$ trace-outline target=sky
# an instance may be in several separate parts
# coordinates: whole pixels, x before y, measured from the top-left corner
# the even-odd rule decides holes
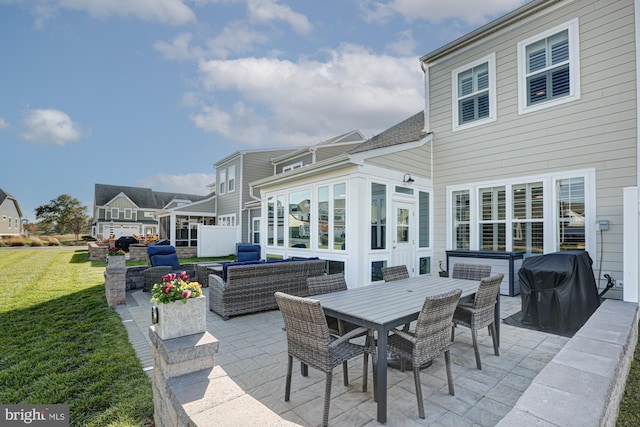
[[[356,129],[369,138],[424,109],[424,78],[418,58],[522,5],[526,0],[71,0],[0,0],[0,188],[17,199],[25,219],[36,221],[34,210],[66,193],[86,205],[91,216],[95,183],[151,188],[160,191],[205,195],[215,178],[214,163],[237,151],[312,145]]]

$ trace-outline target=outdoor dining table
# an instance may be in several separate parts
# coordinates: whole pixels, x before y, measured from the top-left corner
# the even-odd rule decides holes
[[[387,414],[387,341],[389,330],[417,319],[418,315],[422,308],[426,298],[456,289],[462,289],[462,297],[474,294],[477,290],[480,282],[469,280],[420,275],[416,277],[374,284],[368,286],[320,295],[316,295],[312,297],[320,302],[326,315],[340,319],[375,330],[377,334],[377,370],[376,381],[377,421],[386,424]]]

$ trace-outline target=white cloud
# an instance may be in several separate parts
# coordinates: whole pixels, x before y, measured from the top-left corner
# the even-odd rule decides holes
[[[1,117],[0,118],[0,130],[7,129],[9,127],[9,123]]]
[[[263,44],[268,42],[268,37],[262,33],[252,30],[242,23],[233,23],[225,28],[221,34],[216,37],[209,40],[206,43],[209,52],[213,57],[220,58],[227,58],[231,53],[240,54],[248,52],[258,44]]]
[[[200,195],[205,195],[209,194],[207,186],[215,181],[215,175],[211,174],[197,173],[180,175],[160,174],[154,175],[140,180],[135,183],[135,186],[148,188],[152,188],[156,191],[160,191],[180,193]]]
[[[477,25],[486,23],[488,19],[517,8],[528,0],[486,0],[480,1],[458,0],[393,0],[389,2],[382,2],[375,0],[365,2],[365,19],[369,21],[383,21],[396,14],[403,16],[407,21],[423,20],[433,23],[438,23],[448,19],[461,20],[469,25]]]
[[[185,60],[201,58],[205,52],[201,48],[191,45],[192,35],[188,33],[182,33],[175,37],[171,42],[159,41],[154,44],[154,49],[160,52],[166,60]]]
[[[59,9],[66,9],[82,11],[95,18],[107,19],[114,16],[122,18],[132,18],[150,22],[158,22],[170,25],[181,25],[197,21],[193,11],[181,0],[60,0],[56,0],[45,4],[41,3],[34,6],[32,13],[36,16],[35,27],[41,29],[46,21],[54,17]]]
[[[23,120],[25,131],[21,136],[24,141],[32,143],[63,145],[78,140],[82,135],[78,125],[72,121],[70,117],[62,111],[51,109],[36,109],[27,111]]]
[[[214,105],[202,107],[202,111],[191,116],[196,126],[208,132],[214,132],[247,144],[258,145],[290,144],[297,145],[319,142],[323,139],[358,128],[369,137],[423,109],[422,73],[415,57],[396,57],[373,54],[363,48],[351,45],[342,45],[339,49],[331,51],[325,62],[303,59],[297,62],[268,58],[249,58],[203,61],[199,64],[203,88],[214,93],[219,90],[237,93],[240,100],[231,106]]]
[[[260,22],[283,21],[287,23],[299,34],[307,34],[312,31],[312,26],[306,17],[302,14],[293,11],[289,6],[280,4],[275,0],[248,0],[247,4],[249,15],[252,20]]]

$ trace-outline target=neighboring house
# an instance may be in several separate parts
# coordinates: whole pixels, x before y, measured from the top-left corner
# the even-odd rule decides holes
[[[250,183],[262,194],[262,219],[269,233],[261,237],[267,256],[319,256],[333,261],[335,270],[344,269],[350,287],[364,286],[379,279],[380,266],[406,264],[413,275],[431,272],[437,262],[446,260],[446,251],[457,249],[507,251],[524,251],[527,257],[571,249],[586,249],[592,257],[596,276],[611,272],[637,299],[638,263],[638,200],[631,200],[638,192],[638,72],[635,34],[639,33],[638,16],[634,1],[572,0],[536,0],[421,58],[425,79],[425,110],[362,144],[347,154]],[[606,295],[621,298],[621,291],[618,287]],[[308,232],[300,224],[308,217]]]
[[[0,236],[17,236],[22,234],[22,220],[21,222],[22,213],[16,198],[0,189]]]
[[[92,236],[102,238],[107,238],[111,235],[118,237],[124,236],[158,234],[160,238],[169,239],[174,245],[183,246],[191,246],[193,241],[191,235],[194,223],[208,224],[215,222],[214,195],[205,196],[164,192],[157,192],[147,188],[121,186],[101,184],[95,184]],[[159,223],[159,217],[167,218]]]
[[[236,152],[214,164],[216,171],[216,209],[217,225],[238,227],[237,241],[259,243],[261,230],[261,212],[260,195],[251,188],[249,183],[270,176],[286,174],[303,166],[317,162],[344,152],[363,141],[364,137],[357,131],[352,131],[315,145],[302,148],[290,148],[259,150],[245,150]]]

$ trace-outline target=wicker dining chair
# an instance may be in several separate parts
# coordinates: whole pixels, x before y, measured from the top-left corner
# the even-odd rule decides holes
[[[409,274],[406,265],[400,265],[396,266],[384,267],[381,270],[382,275],[385,282],[409,278]]]
[[[317,276],[307,278],[306,280],[310,297],[311,296],[335,292],[346,290],[348,289],[343,272],[334,274]],[[344,322],[340,322],[335,318],[327,316],[327,322],[331,333],[335,335],[342,335],[346,332],[344,328],[355,329],[357,326],[351,324],[345,325]]]
[[[480,280],[491,275],[491,265],[470,264],[462,263],[454,263],[450,277],[453,278],[471,280]]]
[[[481,360],[477,340],[477,330],[487,327],[492,338],[495,356],[499,356],[499,348],[497,338],[495,320],[495,313],[496,301],[504,275],[502,274],[497,274],[490,277],[481,279],[479,287],[471,304],[458,304],[453,317],[453,321],[454,325],[451,329],[451,341],[453,342],[455,338],[455,327],[459,325],[467,327],[471,329],[472,340],[475,356],[477,369],[482,370]]]
[[[450,337],[450,332],[453,314],[462,291],[458,289],[446,293],[426,298],[417,320],[415,330],[411,332],[394,329],[388,339],[388,350],[401,356],[402,364],[407,360],[412,361],[419,417],[425,419],[424,406],[420,377],[420,366],[432,360],[444,353],[445,364],[449,390],[450,395],[454,396],[454,389],[451,368],[450,348],[452,344]]]
[[[352,358],[363,355],[363,392],[367,392],[367,371],[369,354],[374,352],[373,348],[351,342],[352,338],[369,329],[363,328],[357,328],[339,338],[330,334],[325,316],[319,301],[308,298],[299,297],[280,292],[275,292],[275,297],[283,318],[287,337],[288,355],[288,361],[285,392],[285,402],[290,400],[293,361],[294,357],[311,367],[326,373],[326,380],[323,419],[323,427],[328,425],[330,399],[333,368]],[[372,338],[365,343],[374,342]],[[374,375],[374,389],[375,387],[375,373]],[[348,376],[345,370],[345,379]]]

